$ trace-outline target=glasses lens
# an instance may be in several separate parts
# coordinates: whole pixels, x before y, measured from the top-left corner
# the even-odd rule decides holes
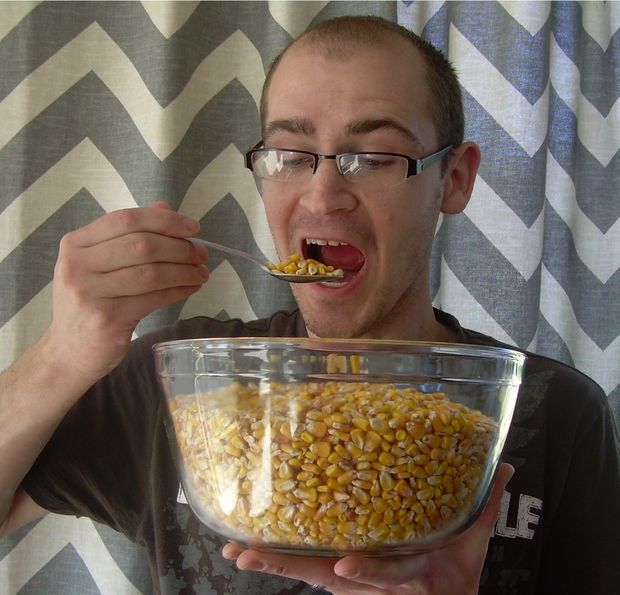
[[[374,185],[389,186],[400,184],[406,179],[408,164],[406,159],[396,155],[372,153],[351,153],[341,155],[339,159],[339,167],[342,175],[351,180],[357,182],[370,183]]]
[[[308,154],[292,151],[287,151],[276,149],[262,149],[252,154],[252,165],[254,173],[259,177],[267,180],[280,181],[296,180],[311,176],[314,169],[314,157]]]

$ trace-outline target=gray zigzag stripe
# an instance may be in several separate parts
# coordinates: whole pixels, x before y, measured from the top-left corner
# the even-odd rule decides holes
[[[199,64],[235,31],[241,29],[254,44],[266,64],[273,58],[274,44],[283,46],[291,37],[271,18],[267,3],[236,2],[234,11],[228,2],[214,2],[200,5],[186,24],[169,39],[164,38],[139,2],[120,3],[113,12],[107,2],[43,3],[30,13],[0,44],[0,62],[10,66],[0,85],[0,99],[6,95],[39,65],[52,56],[91,24],[97,22],[126,55],[138,71],[152,94],[163,107],[171,102],[185,87]],[[33,39],[50,39],[52,43],[31,43]],[[26,56],[26,60],[14,61],[14,55]]]
[[[523,220],[529,227],[540,213],[541,204],[531,200],[533,182],[546,157],[545,153],[540,151],[534,157],[537,164],[533,171],[531,160],[519,146],[471,96],[463,88],[465,105],[469,120],[468,134],[484,146],[486,137],[493,143],[492,150],[482,152],[486,157],[481,166],[481,173],[487,182]],[[537,100],[549,80],[546,74],[538,76],[539,88],[528,96],[528,91],[517,84],[520,62],[530,63],[540,62],[539,55],[532,55],[531,60],[520,54],[514,63],[500,64],[487,46],[495,41],[491,36],[481,36],[479,32],[482,15],[491,12],[497,19],[502,18],[503,9],[496,3],[455,3],[444,7],[433,17],[424,30],[424,36],[444,47],[447,34],[446,10],[450,19],[457,23],[459,28],[502,73],[531,102]],[[616,158],[605,168],[579,143],[578,159],[586,164],[581,174],[587,176],[583,183],[601,199],[597,201],[586,201],[582,199],[580,207],[604,233],[620,216],[620,202],[615,199],[615,185],[609,181],[619,178]],[[554,139],[559,134],[562,140],[567,137],[576,138],[576,120],[573,112],[560,101],[552,90],[550,113],[549,141],[555,156],[557,148],[562,154],[562,149],[571,150],[572,142]],[[520,194],[510,192],[516,184],[522,187],[525,199],[520,199]],[[598,46],[594,43],[592,52],[602,59],[605,55]],[[533,50],[540,50],[540,42],[523,42]],[[502,160],[503,152],[511,156],[508,163]],[[524,39],[537,40],[539,36],[533,38],[523,31]],[[558,159],[569,173],[574,168],[566,167],[566,162]],[[605,114],[610,110],[608,106],[600,111]],[[618,33],[614,39],[620,39]]]
[[[529,345],[536,331],[536,319],[532,317],[532,312],[538,310],[539,268],[527,282],[513,266],[481,233],[464,214],[444,220],[437,247],[452,271],[480,304],[514,340],[521,348]],[[471,255],[476,254],[484,266],[472,268]],[[438,255],[434,256],[436,268]]]
[[[468,122],[466,126],[466,138],[476,141],[480,145],[482,153],[479,175],[529,228],[536,221],[544,205],[544,179],[540,173],[545,170],[546,148],[544,144],[533,157],[529,157],[516,141],[493,119],[492,115],[482,108],[464,89],[463,96]]]
[[[6,208],[8,204],[86,137],[93,141],[122,177],[138,204],[146,204],[156,199],[167,199],[178,207],[189,186],[202,169],[234,139],[241,152],[253,145],[259,137],[258,116],[254,102],[242,85],[236,81],[232,82],[201,109],[179,146],[162,162],[153,154],[125,110],[115,97],[92,72],[75,85],[27,126],[0,151],[0,186],[3,190],[0,200],[0,209]],[[22,162],[24,153],[30,155],[27,163]],[[11,174],[16,171],[24,172],[18,177]]]
[[[521,347],[527,346],[532,339],[536,330],[536,322],[531,313],[538,310],[538,297],[540,278],[540,267],[527,282],[465,215],[446,218],[438,235],[432,261],[433,295],[438,291],[440,259],[443,255],[453,271],[474,297]],[[620,271],[616,272],[605,284],[601,283],[581,261],[575,251],[572,233],[563,221],[550,209],[546,212],[547,224],[543,249],[543,263],[567,293],[580,326],[601,349],[606,349],[620,332],[620,317],[613,306],[620,294]],[[484,266],[471,273],[471,255],[477,253]],[[461,277],[460,271],[468,271],[467,277]]]
[[[255,46],[267,67],[283,47],[292,39],[271,16],[267,2],[202,2],[184,26],[169,39],[164,38],[152,22],[140,2],[117,2],[113,12],[107,2],[77,2],[43,3],[26,16],[0,44],[0,63],[8,66],[0,82],[0,101],[5,96],[38,66],[58,51],[92,23],[97,22],[124,52],[135,66],[155,98],[164,106],[174,99],[186,85],[198,64],[235,31],[241,30]],[[317,18],[344,14],[379,14],[395,20],[396,13],[394,3],[339,2],[328,4]],[[51,39],[50,43],[32,44],[31,39]],[[15,55],[24,56],[25,60],[13,61]],[[49,31],[55,31],[51,37]]]
[[[54,265],[56,260],[59,241],[64,234],[79,226],[86,224],[104,213],[101,207],[86,190],[81,190],[60,208],[29,237],[24,239],[9,255],[0,262],[0,286],[13,288],[2,301],[0,308],[0,326],[4,325],[10,318],[20,310],[40,291],[52,280]]]
[[[569,228],[550,208],[545,216],[550,222],[546,229],[543,250],[543,263],[568,295],[580,326],[601,349],[605,349],[620,333],[620,312],[617,306],[620,293],[620,269],[616,271],[606,283],[601,283],[582,262],[577,255],[574,245],[573,236]]]
[[[593,41],[582,27],[582,7],[576,2],[551,2],[551,10],[548,20],[534,37],[508,14],[499,2],[448,2],[427,24],[424,30],[424,37],[443,47],[447,36],[447,27],[451,21],[478,48],[530,103],[534,103],[544,91],[548,78],[546,72],[548,65],[539,58],[548,56],[547,39],[550,27],[556,40],[567,56],[576,64],[580,71],[581,91],[602,115],[606,116],[614,105],[620,91],[606,94],[601,93],[600,78],[601,74],[609,80],[619,80],[610,56],[619,42],[620,37],[617,32],[605,52]],[[503,31],[520,50],[518,54],[499,54],[495,36],[488,32]],[[579,31],[575,31],[575,24],[579,24]],[[579,45],[575,45],[575,39],[579,39]],[[527,88],[521,84],[527,80]]]
[[[61,589],[68,593],[69,585],[63,584],[62,577],[68,575],[67,569],[71,568],[71,583],[79,586],[79,593],[86,595],[100,595],[100,592],[86,564],[71,544],[67,544],[42,567],[20,590],[20,594],[37,593],[49,591],[51,585],[55,585],[56,589]]]
[[[577,118],[552,89],[550,97],[549,148],[554,157],[575,183],[579,207],[598,228],[605,234],[620,216],[620,200],[618,200],[618,187],[617,182],[620,178],[620,155],[618,151],[605,168],[590,153],[577,138]]]
[[[546,42],[545,38],[549,24],[545,25],[534,37],[508,14],[498,2],[447,3],[447,8],[449,18],[459,30],[503,75],[531,104],[535,103],[545,91],[548,78],[546,64],[540,60],[540,56],[549,54],[544,48]],[[502,36],[510,39],[513,46],[519,48],[519,52],[505,53],[503,46],[497,44],[497,32],[501,32]]]
[[[142,593],[152,593],[152,581],[148,565],[148,559],[144,548],[127,540],[116,531],[104,525],[97,523],[92,523],[114,560],[116,564],[122,571]]]
[[[552,8],[553,34],[558,44],[580,71],[580,90],[584,95],[597,109],[604,117],[608,114],[620,94],[620,79],[618,75],[618,66],[613,59],[613,55],[617,54],[620,43],[620,33],[616,31],[606,51],[603,51],[599,45],[591,39],[587,32],[580,26],[577,32],[575,24],[581,25],[583,9],[579,2],[552,2]],[[601,79],[616,81],[615,92],[609,87],[600,83]],[[576,38],[579,42],[575,43]]]

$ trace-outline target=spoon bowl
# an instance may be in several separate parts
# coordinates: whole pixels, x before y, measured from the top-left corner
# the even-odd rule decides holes
[[[342,278],[342,274],[327,273],[329,274],[289,274],[270,269],[267,262],[252,254],[214,242],[205,240],[198,238],[190,238],[189,241],[196,244],[202,244],[208,247],[240,257],[249,260],[258,266],[265,272],[279,280],[291,283],[305,283],[322,282]]]

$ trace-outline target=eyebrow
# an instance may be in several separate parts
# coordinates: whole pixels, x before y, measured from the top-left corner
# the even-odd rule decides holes
[[[366,134],[381,129],[385,128],[394,130],[402,135],[419,147],[424,149],[424,146],[413,132],[396,121],[390,118],[380,118],[376,119],[366,119],[352,122],[345,127],[346,134]]]
[[[276,133],[281,132],[300,133],[309,136],[313,134],[316,129],[310,120],[302,118],[292,118],[290,119],[286,119],[274,120],[266,125],[263,135],[265,140],[270,136]]]
[[[360,135],[387,128],[396,131],[422,150],[424,146],[413,132],[396,121],[390,118],[376,118],[374,119],[366,119],[354,121],[345,126],[345,132],[349,135]],[[289,119],[281,119],[270,122],[266,125],[264,132],[263,140],[267,140],[270,136],[279,132],[287,132],[311,136],[316,131],[315,127],[310,120],[303,118],[291,118]]]

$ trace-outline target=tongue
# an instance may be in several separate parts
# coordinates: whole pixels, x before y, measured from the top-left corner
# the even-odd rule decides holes
[[[344,270],[355,271],[360,270],[365,261],[364,255],[357,249],[350,245],[331,246],[327,245],[320,247],[320,260],[324,263]]]

